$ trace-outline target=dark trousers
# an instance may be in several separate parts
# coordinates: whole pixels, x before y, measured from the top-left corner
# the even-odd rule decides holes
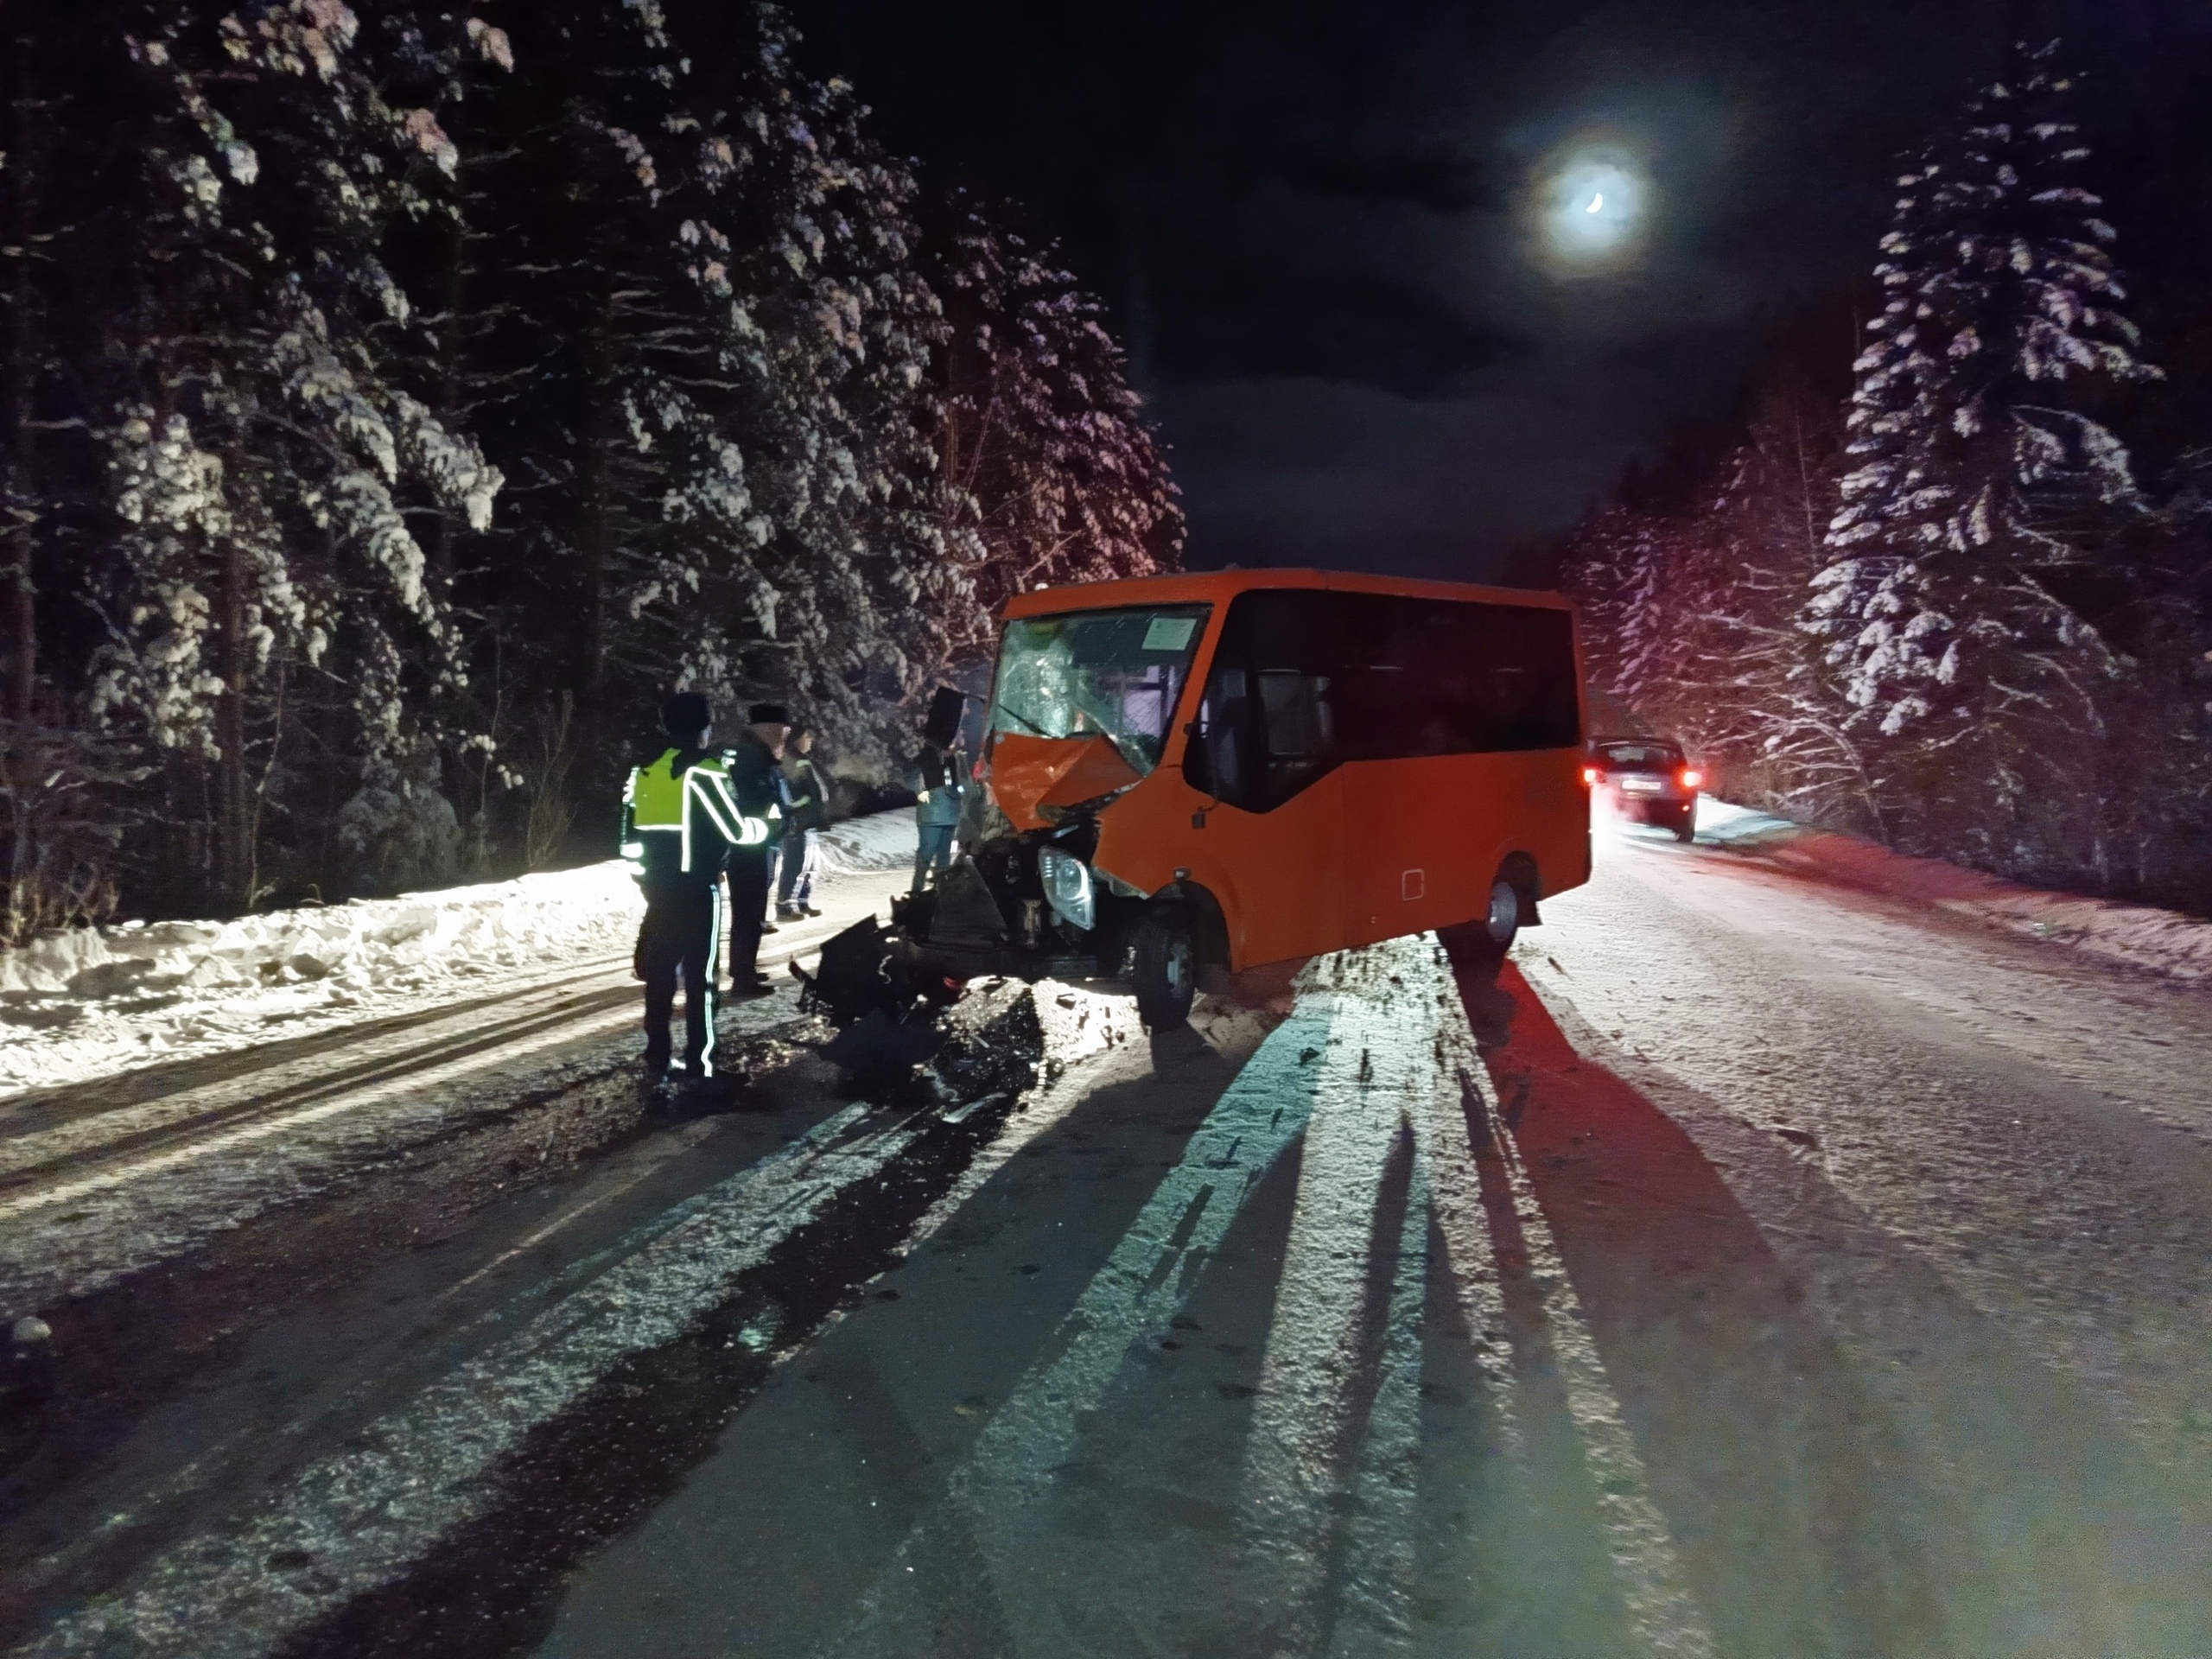
[[[719,940],[718,893],[712,879],[690,879],[648,887],[646,913],[639,941],[638,963],[645,983],[645,1067],[655,1077],[665,1073],[671,1056],[671,1011],[680,975],[686,1001],[685,1072],[696,1077],[712,1076],[715,1043],[715,971]]]
[[[758,972],[757,958],[770,888],[772,850],[772,846],[740,847],[730,853],[727,867],[730,903],[729,933],[730,976],[742,989]]]

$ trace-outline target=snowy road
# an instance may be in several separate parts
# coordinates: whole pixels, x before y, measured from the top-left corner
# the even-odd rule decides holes
[[[55,1338],[14,1359],[0,1438],[0,1643],[32,1654],[1025,1656],[1257,1655],[2204,1656],[2212,1633],[2212,1001],[2040,944],[1764,869],[1714,848],[1609,842],[1591,887],[1554,902],[1502,970],[1453,963],[1424,939],[1250,977],[1183,1032],[1147,1042],[1122,1002],[1049,986],[972,995],[938,1082],[854,1098],[818,1059],[788,995],[732,1015],[743,1110],[643,1123],[619,1079],[629,993],[616,981],[534,988],[317,1051],[263,1055],[0,1131],[0,1234],[15,1310],[44,1308]]]

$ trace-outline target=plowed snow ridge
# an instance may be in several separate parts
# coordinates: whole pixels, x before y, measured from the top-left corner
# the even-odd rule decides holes
[[[2184,981],[2212,980],[2212,922],[2171,910],[2031,888],[1942,861],[1910,856],[1853,836],[1815,830],[1760,812],[1706,798],[1698,803],[1698,837],[1802,875],[1810,875],[1972,918],[2114,963]]]
[[[641,909],[636,889],[619,860],[578,868],[416,894],[208,922],[179,921],[68,931],[0,954],[0,1098],[115,1075],[140,1066],[249,1048],[277,1035],[290,1037],[446,1003],[462,993],[544,982],[598,960],[615,965],[629,956]],[[916,836],[911,813],[899,810],[836,824],[823,834],[822,873],[826,879],[898,868],[912,861]]]

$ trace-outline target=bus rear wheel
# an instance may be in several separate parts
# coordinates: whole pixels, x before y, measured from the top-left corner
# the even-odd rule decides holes
[[[1187,1021],[1194,997],[1198,963],[1194,932],[1189,917],[1179,907],[1162,906],[1146,911],[1137,920],[1133,934],[1132,976],[1139,1015],[1147,1029],[1168,1029]]]

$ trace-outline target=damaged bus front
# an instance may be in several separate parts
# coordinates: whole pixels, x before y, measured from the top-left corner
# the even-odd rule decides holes
[[[982,790],[973,792],[960,836],[963,855],[936,888],[894,907],[894,926],[948,979],[991,975],[1133,982],[1147,1023],[1186,1014],[1199,966],[1194,940],[1154,903],[1158,889],[1119,871],[1102,850],[1102,820],[1161,767],[1213,606],[1200,602],[1121,607],[1009,618],[1005,627],[983,741]]]

